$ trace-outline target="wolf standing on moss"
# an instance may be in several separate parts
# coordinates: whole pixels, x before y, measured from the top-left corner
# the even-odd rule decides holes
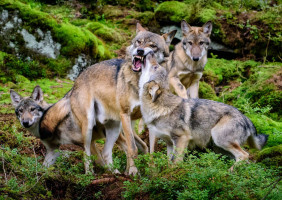
[[[142,74],[139,81],[142,118],[149,128],[150,146],[150,153],[154,152],[154,141],[155,137],[159,137],[165,140],[167,144],[167,152],[169,157],[175,161],[181,161],[185,150],[187,146],[192,149],[196,146],[203,148],[207,146],[212,140],[218,146],[231,153],[235,156],[236,162],[248,159],[249,154],[240,147],[243,143],[247,143],[252,147],[260,149],[266,144],[268,136],[263,134],[258,135],[252,122],[235,108],[231,106],[222,103],[209,100],[193,98],[191,99],[184,99],[178,96],[172,94],[169,90],[169,85],[167,79],[167,73],[165,69],[159,66],[152,51],[146,56],[146,63],[142,69]],[[175,153],[178,157],[174,158]]]
[[[127,48],[126,59],[114,59],[101,62],[89,67],[84,71],[80,75],[75,81],[70,100],[72,110],[82,130],[82,134],[85,140],[86,154],[90,155],[90,149],[93,126],[98,122],[102,123],[105,127],[107,140],[105,144],[108,148],[104,148],[103,153],[103,157],[108,164],[112,164],[112,149],[115,142],[119,136],[120,130],[120,122],[121,122],[127,146],[127,169],[129,174],[137,174],[137,169],[134,164],[134,159],[137,155],[137,150],[134,138],[135,133],[132,124],[133,120],[141,118],[139,95],[139,89],[138,84],[141,73],[142,66],[144,65],[144,59],[147,53],[144,49],[148,47],[152,49],[156,55],[158,63],[164,63],[165,57],[169,57],[169,46],[176,32],[176,30],[161,36],[146,30],[137,22],[136,37],[132,40],[132,44]],[[149,151],[147,146],[139,137],[141,146],[144,152]]]
[[[61,144],[74,144],[83,147],[85,139],[82,134],[81,129],[72,111],[71,112],[70,98],[72,90],[67,93],[63,98],[56,103],[52,105],[46,103],[43,98],[43,92],[39,86],[36,86],[33,91],[30,97],[23,97],[14,91],[10,89],[10,95],[12,103],[15,108],[15,112],[22,126],[28,130],[32,134],[36,137],[39,138],[46,148],[47,152],[44,160],[43,165],[47,167],[55,163],[56,159],[61,154],[57,151]],[[103,159],[98,148],[96,147],[95,140],[101,139],[106,137],[106,141],[112,139],[105,135],[105,127],[98,123],[92,128],[91,147],[90,146],[91,155],[97,156],[96,164],[97,163],[104,166],[106,162]],[[117,143],[125,152],[127,147],[123,135],[119,135]],[[89,163],[86,159],[85,164],[85,172],[89,172]]]
[[[174,47],[176,48],[171,54],[167,65],[169,74],[168,74],[170,86],[172,91],[175,91],[177,95],[183,98],[198,98],[199,85],[199,81],[202,76],[204,68],[207,62],[207,53],[210,42],[210,36],[212,29],[212,23],[208,22],[201,27],[192,27],[184,20],[182,20],[181,25],[183,36],[182,41]]]

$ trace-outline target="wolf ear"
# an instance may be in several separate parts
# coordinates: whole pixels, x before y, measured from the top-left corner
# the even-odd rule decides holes
[[[31,95],[31,98],[37,102],[39,103],[39,102],[43,101],[43,92],[41,88],[39,87],[41,86],[36,86],[33,91]]]
[[[151,81],[150,83],[149,81],[148,90],[148,91],[152,99],[152,102],[155,102],[158,97],[160,96],[161,92],[160,87],[155,81]]]
[[[18,94],[18,93],[11,89],[10,91],[10,95],[12,103],[13,106],[16,107],[17,107],[21,100],[22,100],[22,96]]]
[[[191,30],[191,26],[184,20],[182,20],[181,23],[181,27],[183,35],[187,35]]]
[[[167,45],[171,45],[170,44],[174,37],[177,31],[178,30],[174,30],[170,32],[162,35],[162,36],[164,39]]]
[[[213,22],[209,21],[208,22],[204,24],[202,28],[204,33],[210,35],[212,30],[212,23]]]
[[[147,30],[143,28],[140,23],[137,23],[136,26],[136,33],[138,33],[142,31],[146,31]]]

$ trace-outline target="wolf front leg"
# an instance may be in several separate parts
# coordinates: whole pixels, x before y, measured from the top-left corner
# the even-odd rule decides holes
[[[180,136],[176,136],[173,140],[174,140],[173,143],[175,143],[176,147],[175,151],[176,155],[176,159],[175,157],[174,162],[184,161],[183,160],[184,156],[184,152],[186,148],[187,149],[190,138],[188,135],[184,134]]]
[[[199,98],[199,80],[201,79],[202,75],[202,73],[197,73],[193,75],[191,79],[192,79],[192,80],[191,84],[187,91],[187,93],[189,93],[188,97],[190,94],[190,98]]]
[[[174,76],[173,77],[169,77],[169,82],[171,86],[172,86],[175,91],[177,95],[183,98],[188,99],[187,92],[184,85],[181,82],[178,77]]]
[[[57,145],[52,145],[46,142],[42,141],[42,142],[46,148],[47,152],[43,163],[43,166],[49,167],[54,164],[58,156],[59,158],[60,154],[60,153],[55,150],[58,150],[59,146]]]
[[[137,148],[135,143],[134,134],[131,125],[131,118],[129,114],[125,113],[120,113],[121,120],[122,124],[123,131],[124,133],[127,146],[127,166],[128,174],[131,175],[135,175],[139,172],[138,171],[134,163],[134,158],[138,157],[137,156]]]

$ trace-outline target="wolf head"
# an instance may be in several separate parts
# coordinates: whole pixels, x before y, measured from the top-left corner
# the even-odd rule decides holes
[[[30,97],[23,97],[11,89],[10,91],[10,95],[12,102],[12,103],[15,108],[15,112],[17,116],[17,117],[20,121],[21,125],[26,128],[31,128],[41,120],[39,119],[43,116],[44,108],[46,103],[43,100],[43,93],[40,87],[36,86],[33,91]]]
[[[187,55],[188,56],[189,56],[191,60],[196,61],[200,61],[203,56],[207,55],[207,51],[210,43],[210,36],[212,29],[212,24],[210,21],[205,24],[201,27],[192,27],[184,20],[182,20],[181,25],[182,32],[183,36],[181,43],[184,50]]]
[[[176,30],[170,32],[163,35],[162,36],[148,31],[143,28],[139,23],[137,23],[136,32],[137,33],[136,37],[132,40],[132,44],[127,49],[127,55],[131,59],[132,63],[132,70],[136,72],[137,72],[141,71],[142,67],[144,64],[144,57],[146,54],[145,48],[151,48],[155,54],[157,59],[157,62],[160,63],[164,62],[165,58],[169,56],[169,46],[176,32]]]
[[[161,92],[160,88],[162,88],[162,90],[169,90],[169,87],[167,79],[167,73],[166,69],[159,64],[158,64],[156,55],[155,55],[153,51],[152,50],[147,53],[147,54],[144,61],[144,66],[142,66],[142,73],[139,82],[139,88],[141,88],[140,94],[143,93],[143,90],[148,91],[148,92],[151,96],[153,103]]]

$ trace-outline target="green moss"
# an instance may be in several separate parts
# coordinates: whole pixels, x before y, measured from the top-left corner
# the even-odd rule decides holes
[[[137,17],[137,19],[139,19],[142,25],[147,25],[151,23],[153,20],[154,22],[154,13],[150,11],[148,11],[140,13]]]
[[[211,86],[205,82],[200,81],[199,88],[199,97],[204,99],[215,100],[213,101],[218,101],[218,97],[216,96],[215,92]]]
[[[25,77],[21,75],[16,75],[15,79],[17,83],[30,83],[30,81]]]
[[[272,80],[274,75],[278,74],[281,69],[281,63],[272,63],[265,66],[258,66],[250,69],[253,73],[244,83],[230,93],[224,96],[225,100],[230,102],[232,101],[235,106],[243,110],[246,103],[252,104],[252,108],[258,107],[259,108],[270,106],[271,108],[270,112],[277,113],[280,117],[282,114],[282,109],[281,105],[282,99],[282,91],[278,89],[275,84],[275,80]]]
[[[233,60],[217,59],[213,58],[209,58],[207,63],[205,67],[204,74],[203,74],[205,81],[213,83],[216,87],[216,85],[225,84],[229,82],[234,80],[238,80],[240,82],[246,80],[247,78],[245,74],[247,70],[247,69],[252,68],[259,65],[260,63],[251,60],[249,61],[244,62]]]
[[[266,148],[259,152],[257,156],[257,161],[261,162],[268,166],[273,166],[277,167],[282,166],[282,144],[280,144],[280,145],[272,147]]]
[[[0,95],[0,107],[4,104],[10,104],[11,102],[9,90],[11,89],[15,89],[19,94],[23,96],[30,96],[31,93],[36,85],[38,85],[42,88],[44,95],[44,99],[49,103],[54,103],[58,101],[61,98],[72,88],[73,84],[73,82],[66,79],[38,79],[30,82],[23,77],[20,78],[25,79],[25,81],[21,81],[17,82],[17,84],[10,82],[3,84],[0,83],[0,90],[3,94]]]
[[[7,54],[4,52],[0,51],[0,64],[2,64],[5,56]]]
[[[5,83],[9,81],[12,81],[17,82],[17,77],[18,75],[22,75],[30,79],[33,79],[41,77],[46,77],[46,66],[45,66],[41,64],[37,61],[32,61],[20,59],[12,55],[8,54],[6,54],[3,58],[2,65],[0,62],[0,82]]]
[[[110,41],[121,42],[124,40],[120,33],[117,31],[105,25],[98,22],[91,22],[86,25],[86,28],[99,37],[106,41]]]
[[[203,9],[199,12],[196,14],[196,18],[198,18],[201,23],[206,23],[208,21],[214,21],[216,18],[216,10],[209,8],[205,8]]]
[[[156,9],[155,12],[155,16],[158,21],[167,23],[168,21],[171,22],[178,23],[182,20],[184,19],[189,22],[189,18],[191,14],[191,10],[189,6],[186,4],[182,2],[174,1],[167,1],[169,2],[164,2],[159,5]]]
[[[282,144],[282,122],[278,122],[273,120],[265,115],[261,114],[253,113],[246,113],[246,116],[249,117],[251,121],[252,121],[256,128],[258,133],[262,134],[266,134],[269,135],[268,141],[266,145],[268,147],[270,147]]]
[[[66,56],[75,56],[81,53],[89,54],[94,58],[99,59],[104,58],[109,56],[105,54],[98,54],[98,45],[99,39],[88,30],[84,28],[80,28],[73,25],[68,22],[64,23],[56,21],[53,17],[48,14],[35,9],[32,9],[27,5],[19,1],[3,0],[0,4],[3,8],[10,10],[20,10],[19,15],[24,21],[26,26],[32,27],[36,27],[40,26],[44,30],[50,30],[54,36],[55,40],[62,45],[61,53]]]
[[[107,5],[103,7],[103,11],[104,15],[107,19],[112,19],[120,17],[123,17],[124,16],[124,12],[119,8],[121,7]]]

